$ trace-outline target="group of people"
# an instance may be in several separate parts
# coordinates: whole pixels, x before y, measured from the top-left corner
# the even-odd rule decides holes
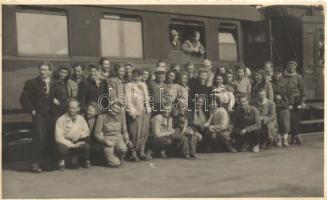
[[[249,151],[258,152],[274,145],[278,147],[289,146],[287,134],[292,133],[291,144],[301,144],[302,140],[299,135],[299,121],[301,110],[305,105],[304,84],[301,76],[296,71],[298,64],[293,60],[289,61],[284,71],[274,69],[272,62],[266,62],[262,69],[252,72],[243,64],[228,68],[219,66],[215,71],[210,60],[206,58],[195,73],[195,66],[191,61],[184,65],[174,64],[170,66],[162,60],[158,60],[153,75],[151,68],[137,69],[130,63],[124,64],[118,63],[112,64],[108,58],[101,58],[98,65],[90,64],[87,73],[82,64],[78,63],[71,67],[65,64],[52,73],[53,65],[49,62],[42,62],[38,67],[40,73],[37,77],[26,82],[20,100],[22,107],[32,115],[35,153],[32,168],[33,172],[39,173],[54,166],[61,171],[66,168],[65,159],[70,158],[70,167],[75,168],[83,167],[90,168],[92,163],[103,162],[108,166],[120,167],[125,159],[135,162],[160,157],[164,158],[178,156],[188,159],[197,158],[197,152],[217,152],[221,151],[238,152]]]
[[[199,57],[204,56],[205,52],[205,49],[200,40],[201,36],[200,32],[198,31],[194,31],[192,34],[191,38],[189,40],[185,40],[182,44],[180,40],[180,35],[178,31],[176,29],[172,29],[170,32],[170,42],[171,50],[178,51],[182,51],[187,54],[193,56]]]

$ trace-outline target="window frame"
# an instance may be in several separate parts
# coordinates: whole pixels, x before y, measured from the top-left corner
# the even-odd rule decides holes
[[[16,55],[17,57],[28,58],[45,58],[43,57],[52,58],[70,58],[71,56],[70,41],[71,37],[70,26],[70,19],[68,11],[66,9],[58,8],[52,8],[24,6],[20,6],[16,8],[15,13],[15,23],[16,51]],[[45,55],[47,54],[31,55],[25,54],[23,55],[19,53],[18,40],[17,19],[17,13],[25,13],[38,14],[42,14],[60,16],[64,16],[66,17],[67,25],[67,49],[68,51],[66,55],[61,55],[51,54]]]
[[[141,15],[133,14],[127,14],[119,12],[120,13],[112,12],[102,12],[99,16],[99,42],[99,50],[100,56],[104,56],[109,58],[110,59],[117,59],[136,60],[140,60],[145,59],[144,40],[144,31],[143,18]],[[109,19],[113,20],[122,21],[121,19],[107,18],[105,18],[103,17],[107,15],[118,16],[124,18],[131,19],[135,19],[135,22],[140,22],[141,24],[141,36],[142,42],[141,40],[142,50],[142,57],[130,57],[112,56],[107,56],[103,55],[102,48],[102,42],[101,23],[101,19]],[[127,21],[134,21],[132,20],[124,20]]]
[[[168,41],[170,41],[170,36],[171,26],[174,25],[181,25],[188,26],[199,27],[203,29],[203,33],[201,33],[202,42],[200,38],[200,40],[202,44],[207,50],[206,39],[206,24],[204,21],[197,18],[195,19],[191,17],[183,16],[184,17],[178,16],[172,16],[171,18],[170,16],[169,26],[168,31],[169,29],[168,38],[169,36]],[[174,23],[175,20],[175,22],[177,21],[186,23],[187,24],[182,24]],[[180,41],[182,46],[183,42],[183,41]],[[196,24],[198,25],[192,25],[192,23]],[[205,54],[204,57],[206,54],[205,52]],[[182,51],[181,49],[180,51]]]
[[[242,43],[242,35],[241,31],[240,22],[239,21],[227,20],[220,20],[218,21],[217,36],[217,42],[218,55],[217,57],[219,62],[226,63],[238,63],[243,59],[243,55],[241,49],[243,48]],[[220,29],[229,29],[223,26],[226,24],[232,25],[236,28],[233,29],[237,32],[236,33],[237,38],[234,39],[236,39],[237,55],[237,59],[234,61],[230,61],[222,60],[220,59],[219,42],[219,33],[221,32]],[[232,28],[229,30],[233,30]]]

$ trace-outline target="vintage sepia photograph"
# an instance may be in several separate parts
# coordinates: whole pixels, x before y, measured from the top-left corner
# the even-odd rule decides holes
[[[324,197],[324,70],[325,18],[323,5],[139,5],[110,5],[20,4],[2,4],[2,199],[105,198],[215,198]]]

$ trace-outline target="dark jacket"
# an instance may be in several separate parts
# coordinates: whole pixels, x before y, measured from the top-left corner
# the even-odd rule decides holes
[[[102,79],[98,87],[95,82],[96,81],[89,79],[84,80],[86,81],[81,82],[79,90],[79,98],[82,110],[85,110],[88,103],[92,101],[98,102],[100,96],[103,95],[108,95],[108,93],[107,81],[103,80]],[[107,97],[102,100],[104,101],[101,101],[103,109],[108,107],[108,96]]]
[[[276,80],[272,80],[272,85],[274,93],[274,101],[276,105],[276,110],[284,110],[289,108],[289,101],[287,93],[287,89],[284,87],[282,87],[281,82]],[[282,99],[277,99],[276,97],[278,94],[281,98]]]
[[[249,110],[245,111],[242,109],[237,109],[234,113],[232,119],[234,127],[234,129],[238,130],[245,129],[248,131],[246,132],[250,132],[261,129],[261,123],[259,111],[253,106],[249,106]]]
[[[53,111],[54,105],[53,101],[54,99],[54,83],[51,79],[50,83],[49,92],[50,93],[46,94],[43,88],[43,82],[40,77],[37,77],[26,82],[22,93],[20,97],[20,102],[23,108],[26,112],[30,113],[34,110],[39,114],[45,115],[46,114],[53,114],[54,110]]]
[[[286,88],[287,94],[289,101],[290,105],[292,105],[296,106],[300,104],[305,100],[304,85],[304,81],[301,75],[296,73],[290,74],[286,70],[280,80],[281,84],[281,88],[282,87]]]

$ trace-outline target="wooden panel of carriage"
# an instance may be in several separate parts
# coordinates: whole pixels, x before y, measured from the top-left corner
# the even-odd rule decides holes
[[[256,9],[248,6],[243,6],[219,7],[213,8],[209,6],[198,8],[195,6],[184,9],[177,7],[173,9],[170,7],[129,7],[119,6],[113,7],[103,6],[3,6],[3,26],[5,27],[3,33],[3,96],[4,94],[3,102],[4,122],[12,122],[29,119],[21,114],[17,115],[21,110],[18,99],[25,81],[33,77],[38,73],[35,67],[42,60],[49,60],[53,62],[57,68],[61,63],[68,63],[81,62],[87,64],[97,62],[100,56],[104,55],[109,57],[114,62],[131,62],[137,67],[149,67],[153,69],[155,62],[159,59],[164,59],[171,63],[176,63],[183,64],[190,60],[199,65],[205,57],[213,61],[214,65],[222,64],[227,66],[243,61],[243,55],[242,24],[244,20],[260,20],[262,16]],[[37,52],[37,48],[28,48],[19,46],[18,39],[18,33],[20,26],[16,24],[17,20],[26,17],[17,15],[17,13],[34,13],[66,16],[67,29],[62,31],[67,33],[67,48],[59,55],[49,55],[33,54],[33,49]],[[105,37],[102,33],[101,24],[104,19],[128,20],[137,21],[141,23],[141,38],[137,38],[141,43],[141,52],[136,52],[137,57],[119,56],[108,56],[104,50],[101,40]],[[169,35],[171,28],[180,31],[181,39],[187,39],[194,30],[201,32],[201,41],[206,49],[206,53],[204,57],[195,57],[187,55],[180,51],[170,51]],[[232,45],[236,46],[235,60],[223,60],[219,55],[219,42],[223,45]],[[232,38],[232,42],[228,41],[224,44],[223,41],[218,41],[220,31],[229,34]],[[228,8],[237,12],[228,12]],[[220,12],[214,12],[215,9]],[[202,17],[199,13],[203,13]],[[128,44],[124,48],[128,48]]]

